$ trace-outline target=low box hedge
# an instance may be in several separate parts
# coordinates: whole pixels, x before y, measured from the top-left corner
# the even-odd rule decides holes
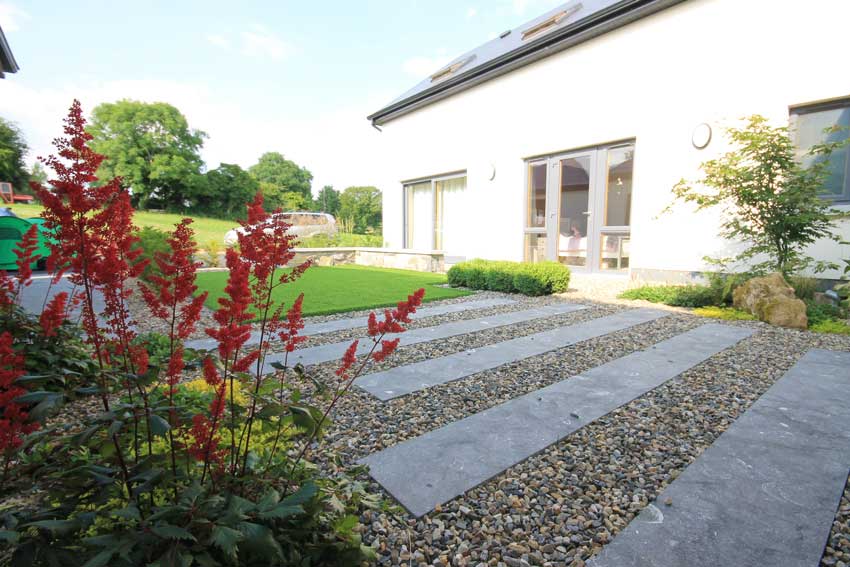
[[[526,295],[535,296],[564,292],[568,289],[571,273],[567,267],[556,262],[531,263],[474,259],[454,265],[448,271],[448,282],[451,286],[511,293],[521,293]]]

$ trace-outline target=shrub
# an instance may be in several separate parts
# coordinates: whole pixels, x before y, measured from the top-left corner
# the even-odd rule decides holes
[[[800,276],[798,275],[789,277],[788,281],[792,288],[794,289],[796,297],[802,300],[814,300],[814,294],[819,290],[819,281],[815,278]]]
[[[714,297],[713,303],[717,305],[731,305],[733,298],[733,293],[736,288],[746,282],[753,275],[745,273],[734,273],[730,274],[718,272],[707,272],[703,274],[706,279]]]
[[[819,303],[812,300],[806,300],[808,324],[810,328],[815,325],[829,321],[836,321],[847,318],[848,313],[846,308],[826,303]]]
[[[702,285],[686,285],[682,286],[670,285],[647,285],[623,291],[619,297],[625,299],[642,300],[674,306],[687,307],[703,307],[715,304],[716,292],[711,287]]]
[[[166,254],[170,249],[167,241],[169,233],[152,227],[147,226],[138,231],[138,240],[132,245],[132,250],[136,251],[140,251],[140,260],[147,262],[141,275],[142,280],[149,281],[152,275],[161,275],[159,268],[155,260],[157,254]]]
[[[516,292],[534,296],[564,292],[569,288],[570,272],[566,266],[556,262],[543,262],[534,264],[504,261],[492,261],[476,259],[454,265],[447,271],[449,285],[505,292]]]
[[[842,321],[832,319],[827,320],[823,320],[816,323],[814,325],[810,324],[809,330],[816,332],[823,333],[850,335],[850,325]]]

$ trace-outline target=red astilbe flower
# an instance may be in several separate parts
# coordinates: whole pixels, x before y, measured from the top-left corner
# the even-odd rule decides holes
[[[278,332],[278,336],[285,345],[285,352],[293,352],[299,344],[307,340],[308,337],[299,335],[300,331],[304,328],[304,323],[302,314],[304,294],[301,293],[287,312],[286,323]]]
[[[67,312],[68,292],[61,292],[53,296],[53,297],[47,304],[40,315],[39,320],[43,335],[46,337],[51,337],[56,335],[56,330],[60,327],[67,317]]]
[[[22,436],[37,429],[39,424],[27,422],[28,415],[23,406],[13,400],[26,393],[25,389],[16,384],[16,380],[25,373],[24,366],[24,357],[16,353],[13,348],[13,336],[5,331],[0,337],[0,451],[4,454],[7,464],[12,452],[20,446],[23,441]]]
[[[356,355],[359,344],[359,340],[354,340],[346,350],[341,360],[340,365],[335,372],[336,375],[342,379],[347,379],[350,370],[357,361],[357,355]]]
[[[251,295],[249,285],[250,266],[247,262],[243,262],[238,251],[231,248],[226,251],[226,264],[229,270],[229,275],[225,291],[226,296],[218,299],[220,307],[214,314],[214,319],[218,324],[218,328],[206,329],[207,334],[218,342],[218,351],[222,360],[227,361],[233,359],[245,343],[250,338],[252,314],[247,310],[251,304]]]
[[[17,274],[13,278],[5,270],[0,272],[0,310],[6,310],[16,303],[23,289],[32,283],[32,270],[31,265],[39,260],[41,256],[34,254],[38,244],[38,229],[36,225],[31,225],[29,229],[24,233],[15,250]]]

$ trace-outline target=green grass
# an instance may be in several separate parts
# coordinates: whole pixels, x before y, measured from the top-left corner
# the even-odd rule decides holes
[[[214,240],[222,248],[224,233],[238,225],[236,221],[214,219],[201,217],[192,217],[194,221],[192,227],[195,232],[195,238],[200,248],[206,248],[208,243]],[[146,211],[137,211],[134,215],[134,222],[139,228],[147,226],[170,232],[183,217],[183,215],[168,213],[161,213]],[[19,216],[26,218],[39,216],[44,208],[40,205],[30,205],[16,204],[11,206],[13,212]]]
[[[278,289],[273,300],[277,302],[292,303],[299,293],[303,292],[305,296],[303,307],[305,315],[318,315],[389,306],[394,306],[420,287],[424,287],[426,291],[424,301],[430,301],[469,295],[468,291],[436,286],[447,282],[444,275],[422,272],[347,265],[332,267],[312,267],[296,282]],[[206,305],[214,309],[218,307],[218,298],[223,296],[228,272],[204,272],[197,275],[198,292],[210,291]]]
[[[708,306],[694,309],[693,314],[703,317],[737,321],[740,320],[756,320],[756,317],[744,311],[730,307]]]

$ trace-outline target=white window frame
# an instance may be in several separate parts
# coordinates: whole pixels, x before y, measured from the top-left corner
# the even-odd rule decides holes
[[[403,203],[403,249],[410,249],[409,234],[409,210],[408,193],[407,189],[409,186],[430,183],[432,210],[429,233],[430,233],[430,251],[435,250],[436,233],[435,230],[436,216],[438,213],[436,199],[436,182],[462,178],[467,178],[467,185],[468,181],[467,171],[463,170],[439,175],[425,177],[402,181]]]

